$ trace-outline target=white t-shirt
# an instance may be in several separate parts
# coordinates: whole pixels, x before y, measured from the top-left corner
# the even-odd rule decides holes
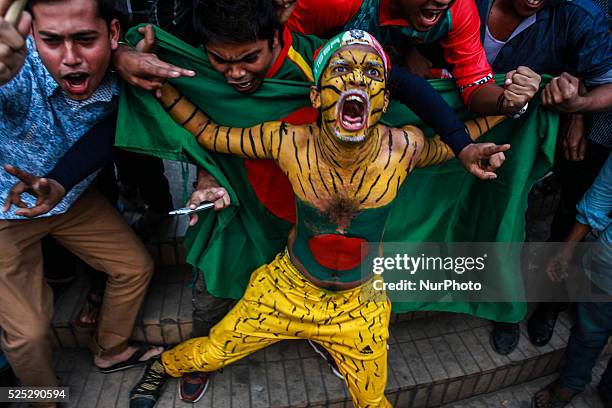
[[[536,22],[536,14],[534,14],[521,21],[521,22],[510,36],[507,41],[501,41],[493,37],[489,30],[488,21],[487,21],[483,45],[487,59],[489,64],[493,64],[499,52],[506,43]]]

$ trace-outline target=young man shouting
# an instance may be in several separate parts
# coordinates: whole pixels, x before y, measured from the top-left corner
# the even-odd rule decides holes
[[[153,264],[144,247],[115,210],[96,192],[88,188],[94,176],[86,178],[67,193],[57,181],[31,176],[47,174],[70,147],[88,130],[116,108],[117,83],[108,70],[112,49],[116,48],[119,32],[118,22],[112,19],[104,0],[32,0],[29,4],[30,13],[23,14],[16,28],[0,18],[0,162],[7,171],[0,171],[0,195],[5,204],[0,216],[0,325],[3,329],[2,348],[23,386],[58,386],[58,379],[53,371],[49,327],[53,312],[52,290],[44,282],[40,239],[49,234],[96,269],[105,271],[110,276],[99,325],[92,344],[95,365],[105,372],[116,371],[136,364],[161,351],[155,348],[131,346],[127,344],[153,270]],[[65,196],[57,205],[41,216],[28,220],[31,211],[50,191]],[[11,188],[20,179],[30,185],[29,196]],[[10,2],[0,0],[0,15],[4,15]]]

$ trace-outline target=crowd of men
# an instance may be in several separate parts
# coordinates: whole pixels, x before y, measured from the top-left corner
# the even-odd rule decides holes
[[[414,167],[433,166],[456,156],[468,172],[484,180],[494,179],[510,146],[474,142],[480,134],[465,126],[425,79],[452,76],[466,108],[477,115],[520,118],[534,97],[541,98],[541,107],[563,115],[554,170],[561,182],[561,196],[549,240],[568,243],[547,269],[552,280],[562,280],[576,243],[595,230],[601,250],[584,265],[599,291],[612,297],[612,123],[612,46],[609,4],[582,0],[199,0],[146,1],[96,0],[30,0],[21,15],[11,0],[0,0],[0,164],[0,197],[4,203],[0,218],[0,315],[3,379],[8,386],[10,369],[22,386],[58,386],[58,379],[53,370],[49,327],[53,312],[53,294],[45,276],[64,267],[50,262],[48,245],[60,245],[103,274],[77,322],[97,327],[91,346],[94,364],[105,374],[148,363],[143,377],[130,393],[132,407],[153,407],[168,376],[181,377],[181,398],[195,403],[205,392],[210,373],[280,339],[308,339],[346,383],[355,406],[391,406],[384,396],[390,302],[382,298],[363,299],[366,281],[356,274],[365,259],[354,253],[354,238],[381,243],[391,203]],[[195,284],[194,338],[167,351],[153,345],[128,343],[155,266],[138,236],[118,212],[115,171],[127,190],[139,190],[148,212],[136,230],[144,238],[171,207],[161,159],[118,151],[113,148],[120,82],[152,92],[173,119],[193,134],[204,148],[252,159],[274,159],[279,167],[267,177],[288,179],[296,198],[297,223],[288,238],[287,250],[255,271],[242,299],[237,302],[208,295],[201,274]],[[207,107],[193,105],[167,81],[197,74],[157,57],[155,31],[151,25],[139,27],[143,39],[133,46],[123,40],[127,29],[140,23],[151,23],[204,50],[211,65],[238,94],[255,95],[268,78],[311,83],[311,105],[320,112],[320,120],[301,126],[271,121],[245,130],[214,124],[205,114]],[[580,303],[559,379],[534,395],[534,407],[564,407],[591,382],[591,371],[612,333],[612,301]],[[188,204],[192,209],[209,200],[220,211],[230,205],[229,192],[201,167]],[[426,139],[416,127],[391,128],[378,122],[392,98],[407,106],[440,136]],[[541,303],[528,321],[530,340],[539,347],[549,342],[558,315],[567,305]],[[512,353],[519,341],[518,323],[493,323],[492,347],[500,354]],[[605,407],[612,407],[612,363],[608,364],[598,388]],[[493,81],[493,73],[506,74],[503,87]],[[554,77],[541,87],[543,73]],[[342,266],[333,254],[343,252]],[[370,172],[356,157],[368,161]],[[292,144],[281,143],[291,133]]]

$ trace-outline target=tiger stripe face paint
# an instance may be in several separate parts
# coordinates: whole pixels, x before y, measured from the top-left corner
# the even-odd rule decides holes
[[[388,94],[386,90],[386,79],[385,64],[382,57],[370,46],[357,44],[342,47],[332,55],[321,77],[319,92],[322,126],[328,134],[336,137],[340,142],[351,143],[361,143],[366,139],[370,131],[379,121],[388,104]]]

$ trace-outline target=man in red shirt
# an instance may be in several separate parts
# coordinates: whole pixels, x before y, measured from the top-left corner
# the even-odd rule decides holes
[[[374,35],[385,47],[387,52],[396,60],[417,44],[439,43],[443,50],[444,58],[453,75],[465,104],[471,111],[481,114],[507,114],[512,116],[525,112],[528,101],[532,99],[539,87],[540,76],[527,67],[519,67],[507,74],[504,88],[496,85],[492,79],[493,75],[482,46],[479,31],[480,22],[476,6],[472,0],[276,0],[284,3],[285,7],[293,10],[286,24],[293,31],[327,37],[344,30],[361,29]]]

